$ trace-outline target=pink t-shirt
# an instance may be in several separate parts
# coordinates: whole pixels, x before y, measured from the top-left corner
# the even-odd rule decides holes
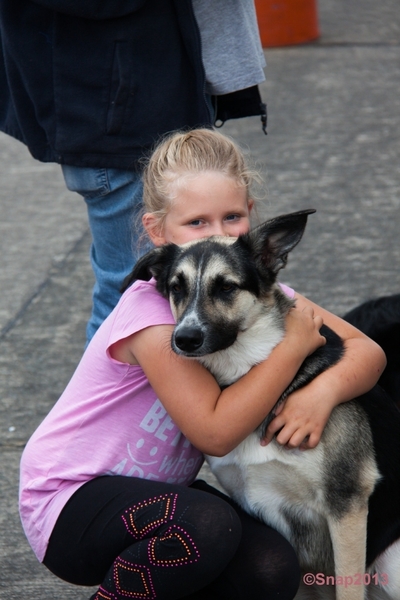
[[[38,559],[43,560],[51,533],[61,511],[74,492],[87,481],[102,475],[120,475],[188,485],[194,480],[203,462],[203,456],[183,435],[169,416],[150,385],[140,366],[121,363],[111,358],[108,350],[114,343],[150,326],[175,323],[168,301],[161,297],[155,289],[155,281],[146,282],[138,281],[125,292],[117,306],[101,326],[89,345],[71,380],[59,400],[29,440],[21,458],[20,487],[20,515],[26,535]],[[284,292],[293,298],[294,291],[282,285]]]

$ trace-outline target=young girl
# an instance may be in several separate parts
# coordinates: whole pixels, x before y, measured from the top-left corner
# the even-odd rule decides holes
[[[211,374],[200,363],[174,355],[169,344],[174,322],[168,302],[157,293],[153,282],[137,282],[124,293],[119,303],[94,336],[63,395],[29,441],[21,460],[20,512],[25,532],[39,560],[58,576],[77,585],[100,585],[93,600],[146,599],[293,599],[299,583],[299,568],[292,548],[277,532],[245,514],[229,499],[203,482],[194,481],[202,463],[202,453],[225,455],[258,426],[286,388],[306,356],[326,342],[319,332],[323,320],[345,339],[346,353],[342,361],[288,398],[281,413],[270,423],[264,444],[276,434],[278,442],[289,447],[315,448],[333,407],[367,391],[377,382],[386,362],[381,348],[348,324],[282,285],[285,292],[296,298],[297,307],[287,316],[285,337],[267,360],[222,392]],[[144,174],[145,228],[154,244],[179,243],[216,234],[234,236],[248,231],[252,202],[250,192],[252,177],[239,150],[231,140],[214,131],[200,130],[174,135],[162,142],[149,161]]]

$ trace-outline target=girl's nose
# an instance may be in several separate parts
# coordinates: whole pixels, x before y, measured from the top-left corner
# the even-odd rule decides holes
[[[215,223],[212,229],[212,235],[224,236],[228,235],[223,226],[223,224],[219,223]]]

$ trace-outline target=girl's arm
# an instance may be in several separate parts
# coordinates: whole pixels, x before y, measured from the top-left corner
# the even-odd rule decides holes
[[[173,326],[153,326],[142,330],[112,346],[110,351],[114,359],[141,366],[156,394],[173,420],[192,444],[205,453],[222,457],[235,447],[260,424],[289,384],[306,356],[326,342],[319,332],[322,322],[321,317],[315,317],[311,308],[307,307],[303,310],[291,310],[287,318],[287,331],[284,339],[273,351],[268,360],[254,367],[238,381],[222,391],[213,376],[196,360],[178,356],[172,351],[170,342]]]
[[[345,353],[341,361],[321,374],[306,386],[290,395],[285,402],[281,411],[269,425],[263,444],[267,444],[276,433],[277,442],[292,448],[300,446],[304,449],[313,448],[318,444],[324,428],[334,407],[339,404],[355,398],[370,390],[377,382],[386,365],[386,358],[382,349],[372,340],[351,325],[300,295],[296,294],[296,306],[299,311],[308,306],[313,308],[315,315],[321,316],[324,323],[343,338],[345,346]]]

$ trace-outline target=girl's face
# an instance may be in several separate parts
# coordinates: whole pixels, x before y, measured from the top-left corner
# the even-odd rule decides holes
[[[250,213],[253,203],[247,199],[245,187],[239,187],[235,180],[227,176],[217,172],[208,171],[200,174],[188,177],[176,187],[175,193],[161,231],[151,227],[154,222],[152,213],[146,213],[143,219],[144,225],[156,247],[166,243],[182,244],[196,239],[218,235],[236,237],[248,231],[250,227]]]

